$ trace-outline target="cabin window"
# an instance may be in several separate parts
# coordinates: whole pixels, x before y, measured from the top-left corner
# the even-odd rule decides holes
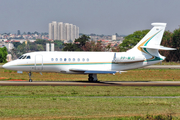
[[[83,57],[82,61],[84,62],[85,60]]]
[[[56,58],[56,61],[58,61],[58,58]]]
[[[71,61],[71,58],[67,59],[70,61]]]
[[[89,58],[85,59],[88,61],[89,61]]]
[[[66,61],[66,58],[64,58],[64,61]]]
[[[80,61],[80,58],[78,58],[78,61]]]
[[[21,58],[24,59],[27,57],[25,56],[23,57]]]
[[[60,58],[60,61],[62,61],[62,58]]]
[[[54,58],[51,58],[51,61],[54,61]]]
[[[73,61],[75,61],[75,58],[73,58]]]
[[[31,59],[30,55],[29,57],[28,55],[26,59]]]
[[[24,56],[23,55],[18,58],[19,59],[20,59]]]

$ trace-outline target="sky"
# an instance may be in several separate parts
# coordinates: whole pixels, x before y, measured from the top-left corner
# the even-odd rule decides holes
[[[54,21],[74,24],[79,27],[80,33],[89,34],[93,33],[98,34],[111,35],[117,33],[120,35],[127,35],[139,30],[152,29],[151,23],[156,22],[163,22],[167,23],[166,30],[172,31],[179,28],[180,22],[180,0],[0,0],[0,33],[8,32],[13,33],[17,33],[17,29],[23,32],[48,32],[48,24]]]

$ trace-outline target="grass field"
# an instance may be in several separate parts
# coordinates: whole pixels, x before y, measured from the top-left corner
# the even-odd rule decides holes
[[[105,87],[96,87],[90,86],[86,87],[74,86],[65,86],[61,87],[45,86],[1,86],[0,89],[0,118],[8,119],[6,118],[18,119],[23,118],[30,119],[34,118],[39,119],[81,119],[93,119],[91,118],[100,119],[116,119],[120,118],[127,119],[134,119],[138,116],[146,116],[147,114],[156,116],[157,115],[167,116],[170,115],[174,118],[179,118],[180,114],[180,98],[143,98],[143,96],[170,96],[180,96],[180,87],[111,87],[113,86]],[[120,97],[118,96],[126,96],[126,98]],[[132,96],[142,96],[140,97],[131,97]]]
[[[96,86],[0,86],[0,119],[57,119],[119,119],[136,120],[149,118],[152,120],[171,119],[173,116],[173,119],[180,119],[180,87],[140,87]],[[180,81],[179,69],[138,69],[134,70],[131,70],[125,73],[113,75],[108,74],[104,75],[98,75],[99,81]],[[41,75],[38,73],[33,73],[33,80],[36,81],[87,81],[87,75],[73,75],[69,74],[49,73],[44,73]],[[25,71],[23,74],[18,74],[14,71],[7,70],[0,68],[0,80],[12,80],[17,79],[28,80],[28,75]],[[156,98],[156,96],[164,97],[166,98]],[[175,98],[170,98],[174,96],[178,96]],[[155,95],[155,98],[151,97]]]
[[[117,73],[116,75],[106,74],[98,74],[98,80],[101,81],[179,81],[180,79],[180,74],[179,76],[180,70],[180,69],[137,69],[133,70],[130,70],[127,72],[121,74]],[[39,73],[37,73],[33,72],[33,76],[32,77],[33,81],[87,81],[88,79],[88,75],[70,74],[52,73],[43,73],[43,75],[42,75]],[[0,68],[0,79],[3,80],[12,80],[16,79],[27,80],[29,79],[28,73],[27,72],[23,72],[23,74],[19,74],[15,71],[7,70]]]

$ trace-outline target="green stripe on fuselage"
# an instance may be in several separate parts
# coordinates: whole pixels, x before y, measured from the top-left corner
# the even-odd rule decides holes
[[[97,65],[101,64],[99,65],[106,64],[114,64],[111,62],[107,62],[109,63],[43,63],[44,66],[48,65],[46,66],[51,65]],[[18,66],[33,66],[36,64],[22,64],[20,65],[15,65]],[[38,64],[35,65],[38,66],[43,65],[41,64],[38,63]]]

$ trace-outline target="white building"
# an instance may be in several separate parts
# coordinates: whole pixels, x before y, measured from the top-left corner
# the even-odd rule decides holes
[[[56,21],[54,21],[52,22],[54,29],[54,40],[58,40],[58,26]]]
[[[65,39],[64,36],[65,28],[63,23],[61,22],[59,22],[58,25],[58,32],[59,30],[58,34],[59,32],[58,36],[58,40],[64,40]]]
[[[76,26],[76,33],[75,36],[76,34],[75,38],[79,38],[79,27]]]
[[[54,39],[54,28],[52,24],[53,23],[49,23],[49,39]]]
[[[116,40],[116,35],[112,35],[112,40]]]
[[[58,40],[65,40],[69,41],[70,40],[74,41],[75,39],[79,38],[79,27],[78,27],[75,25],[67,23],[59,22],[57,23],[56,21],[52,21],[52,23],[49,23],[49,39]]]

